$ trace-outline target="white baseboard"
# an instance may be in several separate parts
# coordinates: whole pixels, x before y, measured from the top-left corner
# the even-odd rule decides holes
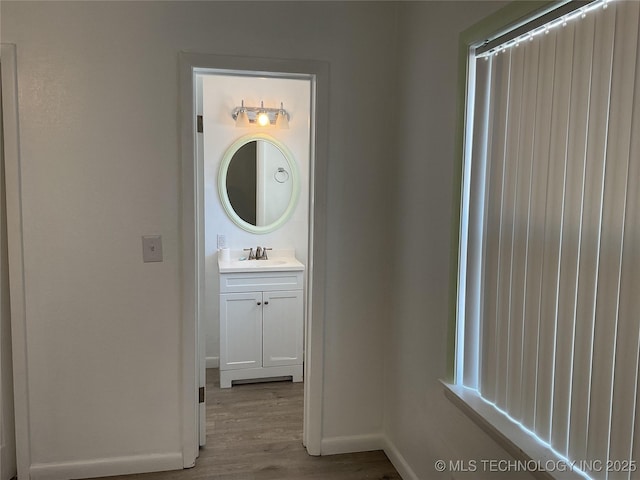
[[[30,479],[35,480],[66,480],[70,478],[85,478],[120,475],[183,469],[182,453],[160,454],[110,458],[90,461],[37,464],[32,465],[30,469]],[[403,480],[420,480],[392,442],[385,436],[381,434],[360,435],[323,438],[321,442],[321,455],[328,455],[378,450],[383,450],[398,472]]]
[[[384,445],[384,451],[387,456],[398,472],[403,480],[420,480],[408,463],[395,446],[386,436],[383,437]]]
[[[86,478],[152,472],[174,470],[183,470],[183,464],[182,453],[170,453],[166,454],[157,454],[109,458],[87,461],[35,464],[30,467],[30,480],[66,480],[72,478]]]
[[[332,455],[337,454],[359,452],[377,450],[382,450],[385,444],[384,437],[380,434],[368,434],[364,435],[344,436],[323,438],[321,441],[321,455]]]
[[[206,357],[206,368],[219,368],[219,357],[215,356],[217,357]]]
[[[384,434],[370,434],[366,435],[347,436],[323,438],[321,442],[321,455],[328,455],[378,450],[383,450],[400,475],[403,480],[420,480],[409,464],[396,447]]]

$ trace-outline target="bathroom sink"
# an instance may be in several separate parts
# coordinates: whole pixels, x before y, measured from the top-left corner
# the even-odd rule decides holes
[[[283,259],[268,259],[264,260],[246,260],[245,262],[256,268],[260,268],[279,265],[283,265],[287,263],[287,261]]]
[[[292,255],[280,256],[271,255],[273,256],[267,260],[241,260],[236,256],[232,256],[231,260],[225,261],[218,259],[219,273],[259,272],[282,271],[297,271],[304,270],[304,265]]]

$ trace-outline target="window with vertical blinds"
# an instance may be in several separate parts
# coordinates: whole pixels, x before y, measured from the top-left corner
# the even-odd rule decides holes
[[[459,277],[456,382],[476,391],[486,400],[570,461],[640,461],[640,421],[638,397],[640,342],[640,52],[639,44],[640,2],[619,0],[605,3],[540,34],[525,36],[505,47],[470,58]],[[594,479],[640,478],[640,471],[590,471],[585,474]]]

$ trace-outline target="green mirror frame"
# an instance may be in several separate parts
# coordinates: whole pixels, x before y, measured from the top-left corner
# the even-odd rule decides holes
[[[293,155],[287,147],[281,142],[269,135],[264,133],[252,133],[239,138],[230,145],[223,155],[219,170],[218,179],[218,191],[221,203],[227,215],[231,221],[239,227],[248,232],[258,234],[264,234],[272,232],[283,226],[289,219],[296,208],[300,192],[300,179],[297,164]],[[243,220],[234,210],[227,193],[226,184],[227,173],[231,162],[235,153],[243,146],[250,142],[259,140],[266,141],[274,146],[282,153],[290,168],[291,179],[292,183],[292,191],[290,201],[282,215],[275,221],[267,225],[261,226],[253,225]]]

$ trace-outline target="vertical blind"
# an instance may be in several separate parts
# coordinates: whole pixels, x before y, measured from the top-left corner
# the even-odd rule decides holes
[[[618,1],[499,53],[475,59],[475,74],[471,77],[472,107],[469,132],[463,216],[466,226],[461,252],[459,327],[464,333],[458,381],[473,389],[571,461],[640,459],[640,421],[638,395],[640,340],[640,75],[639,41],[640,1]],[[605,472],[587,472],[593,478],[640,478],[640,472]]]

